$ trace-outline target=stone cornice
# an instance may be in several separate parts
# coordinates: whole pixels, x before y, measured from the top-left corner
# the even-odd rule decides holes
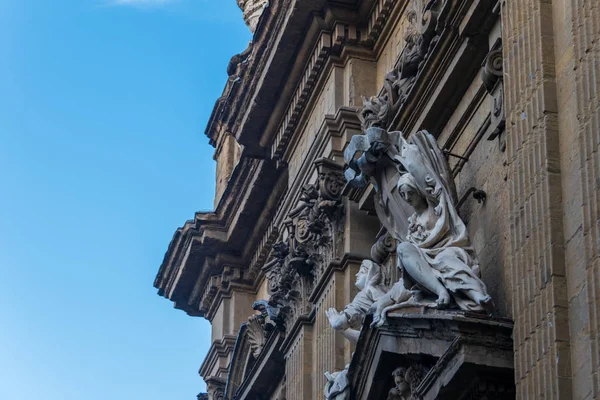
[[[159,290],[159,294],[175,302],[175,306],[194,316],[206,316],[206,311],[213,307],[209,306],[199,309],[200,296],[204,296],[204,290],[212,276],[221,276],[226,268],[240,269],[240,266],[247,265],[252,251],[261,236],[255,233],[266,229],[266,222],[281,192],[281,184],[277,184],[281,177],[281,172],[269,161],[242,157],[234,171],[227,187],[215,211],[206,213],[197,213],[194,219],[177,230],[170,244],[153,285]],[[248,286],[248,278],[243,272],[241,277],[233,279],[233,282]],[[226,278],[227,284],[232,281]]]
[[[368,59],[373,57],[371,48],[379,42],[386,40],[386,19],[406,2],[382,1],[311,1],[272,2],[264,12],[248,49],[233,59],[228,69],[230,76],[222,97],[217,101],[206,130],[212,145],[219,147],[226,135],[233,135],[242,146],[241,158],[234,170],[214,212],[199,213],[175,232],[155,281],[159,294],[174,301],[176,306],[191,315],[205,316],[214,306],[219,294],[227,296],[227,291],[209,283],[213,277],[221,275],[225,266],[250,266],[250,272],[241,278],[243,287],[256,286],[261,277],[260,270],[278,233],[278,224],[272,223],[275,204],[287,188],[280,180],[285,177],[286,163],[269,161],[269,148],[279,155],[271,142],[277,137],[276,132],[297,132],[297,122],[283,117],[286,111],[300,115],[310,102],[310,98],[322,80],[324,61],[331,67],[332,63],[343,63],[344,56],[364,54]],[[351,121],[353,128],[357,126],[356,119],[345,116],[355,111],[342,109],[335,118]],[[325,129],[334,132],[339,121],[326,116]],[[289,137],[280,137],[277,144],[287,146]],[[260,210],[255,207],[267,204]]]
[[[220,341],[214,341],[211,346],[198,372],[201,377],[207,382],[211,377],[208,375],[217,362],[219,358],[228,356],[233,350],[238,336],[233,335],[224,335]],[[221,378],[215,378],[223,381],[224,385],[225,380]]]
[[[386,21],[405,7],[406,1],[385,0],[381,1],[338,1],[314,0],[307,1],[273,2],[265,12],[251,44],[251,54],[239,63],[244,66],[231,76],[222,96],[214,108],[206,133],[214,144],[218,135],[232,133],[248,154],[263,157],[273,156],[277,151],[278,145],[272,146],[273,139],[280,144],[285,136],[290,134],[305,104],[314,88],[327,57],[343,54],[350,45],[370,54],[369,58],[373,59],[372,50],[381,47],[391,32]]]

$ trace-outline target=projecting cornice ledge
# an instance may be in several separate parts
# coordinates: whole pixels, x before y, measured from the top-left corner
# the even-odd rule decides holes
[[[233,134],[240,145],[244,146],[246,153],[255,157],[269,157],[270,144],[264,140],[274,136],[264,131],[275,129],[283,116],[293,96],[296,88],[304,78],[305,67],[311,64],[315,47],[322,38],[322,31],[331,32],[336,24],[341,26],[345,23],[364,25],[376,4],[375,0],[329,0],[291,0],[289,1],[271,1],[262,13],[252,40],[247,49],[232,58],[227,70],[229,77],[226,83],[223,93],[216,103],[205,132],[213,146],[219,142],[219,136],[226,134]]]
[[[154,283],[160,295],[174,302],[176,308],[181,309],[192,316],[210,317],[207,313],[214,308],[213,299],[218,298],[217,294],[229,293],[232,287],[240,286],[244,290],[252,290],[254,283],[253,276],[247,269],[252,249],[261,236],[260,232],[266,229],[270,216],[274,211],[274,206],[283,189],[282,180],[283,170],[277,169],[272,161],[242,158],[233,173],[227,188],[214,212],[198,212],[194,219],[186,222],[183,227],[177,229],[170,243]]]

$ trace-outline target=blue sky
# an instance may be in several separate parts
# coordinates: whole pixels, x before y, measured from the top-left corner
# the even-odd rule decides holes
[[[189,317],[157,295],[152,283],[173,232],[198,210],[212,210],[215,167],[204,129],[214,103],[224,87],[228,58],[244,49],[251,37],[234,0],[51,0],[0,0],[0,400],[70,400],[193,399],[205,386],[196,373],[209,346],[210,325],[205,320]]]

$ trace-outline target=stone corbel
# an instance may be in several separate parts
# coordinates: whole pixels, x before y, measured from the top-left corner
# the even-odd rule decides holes
[[[502,46],[501,39],[498,39],[486,57],[482,65],[481,78],[486,89],[493,100],[493,105],[490,117],[490,126],[488,129],[488,140],[493,140],[498,138],[501,151],[505,151],[506,141],[505,135],[501,135],[505,130],[506,121],[505,117],[504,102],[503,73],[503,67]]]

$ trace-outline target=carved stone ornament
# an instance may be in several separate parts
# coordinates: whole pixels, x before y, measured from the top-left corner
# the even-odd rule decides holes
[[[402,272],[402,277],[385,296],[381,296],[374,304],[374,323],[379,324],[383,322],[388,311],[402,307],[418,305],[440,308],[456,308],[468,311],[482,311],[493,312],[495,307],[480,276],[478,262],[470,241],[466,227],[456,211],[457,196],[455,186],[447,160],[438,146],[435,138],[426,131],[419,131],[406,140],[401,132],[389,132],[380,128],[370,127],[364,135],[353,136],[345,152],[345,160],[349,164],[345,174],[350,185],[362,187],[371,182],[376,190],[374,198],[375,209],[382,224],[397,242],[397,266]]]
[[[282,329],[283,317],[280,311],[280,307],[277,305],[266,300],[259,300],[254,302],[252,306],[253,310],[260,312],[264,321],[270,326],[275,326]],[[269,330],[272,328],[268,328]]]
[[[501,135],[505,130],[506,121],[504,107],[503,63],[502,48],[500,39],[494,45],[491,50],[487,55],[482,65],[481,74],[482,81],[487,91],[493,100],[493,105],[490,117],[490,124],[488,140],[492,140],[498,137],[500,149],[504,152],[505,146],[505,135]]]
[[[324,391],[324,396],[326,400],[350,400],[350,385],[348,377],[348,373],[349,363],[344,370],[331,373],[327,372],[326,371],[325,375],[327,382]]]
[[[256,359],[260,354],[266,341],[267,336],[266,336],[264,328],[265,322],[261,315],[252,315],[248,320],[247,325],[247,335],[253,355]]]
[[[391,373],[394,380],[394,387],[389,391],[387,400],[417,400],[418,398],[415,393],[417,387],[427,373],[427,369],[420,365],[414,365],[407,368],[405,367],[398,367]]]
[[[275,329],[283,327],[283,322],[280,314],[280,310],[278,306],[272,304],[265,300],[260,300],[255,302],[254,301],[252,308],[261,313],[250,316],[246,325],[246,334],[254,357],[256,358],[260,355],[270,333]]]
[[[315,162],[318,174],[318,182],[314,184],[307,184],[302,188],[297,204],[289,213],[281,240],[274,245],[271,260],[263,266],[263,270],[269,282],[269,289],[271,296],[267,303],[280,306],[280,321],[284,321],[288,327],[298,316],[309,314],[313,306],[308,300],[316,283],[331,261],[339,256],[343,225],[343,206],[341,194],[345,181],[340,166],[329,160],[321,159]]]
[[[238,6],[242,9],[243,13],[243,17],[246,24],[250,29],[253,34],[255,31],[261,16],[267,6],[268,7],[269,2],[266,0],[237,0]]]
[[[224,389],[222,388],[217,388],[213,391],[212,395],[212,399],[215,400],[225,400],[225,396]]]
[[[374,126],[385,128],[389,126],[391,121],[406,99],[413,85],[420,70],[431,50],[437,42],[438,38],[436,31],[439,13],[443,1],[431,0],[424,2],[420,0],[412,0],[407,7],[407,15],[408,25],[404,33],[405,46],[401,54],[398,64],[384,78],[384,88],[382,94],[367,99],[363,98],[363,109],[358,113],[364,129]]]

